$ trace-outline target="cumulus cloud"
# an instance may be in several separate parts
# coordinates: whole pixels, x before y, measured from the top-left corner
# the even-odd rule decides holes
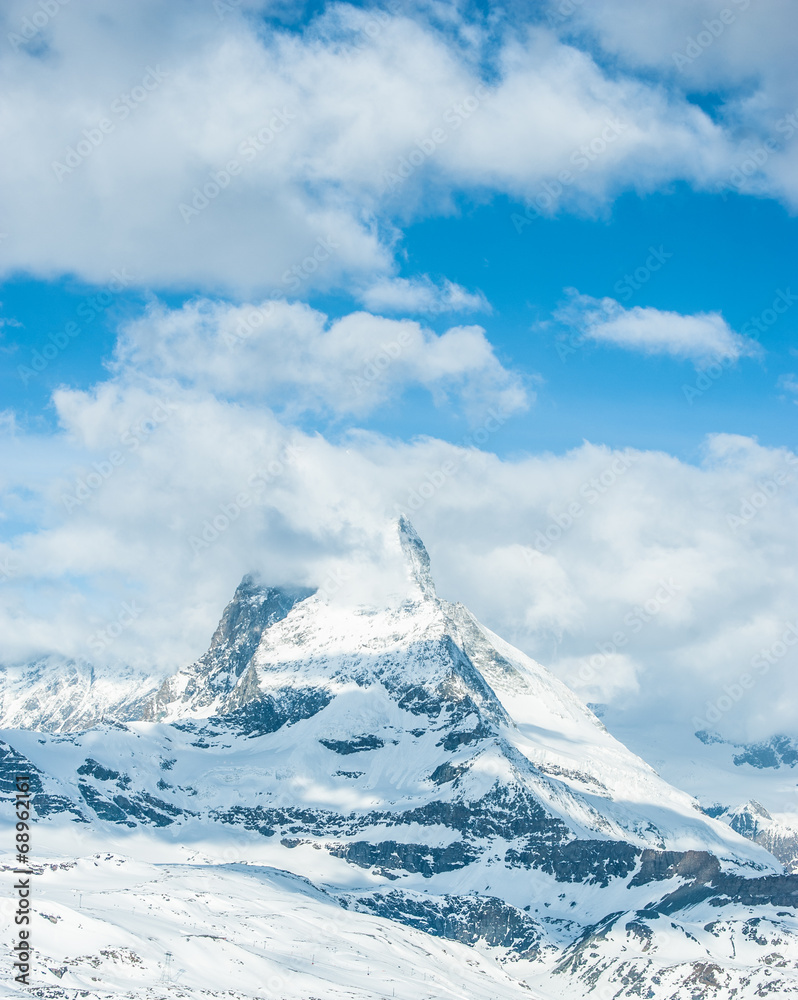
[[[648,354],[663,354],[700,363],[736,360],[745,356],[755,356],[762,351],[757,342],[734,332],[720,313],[715,312],[684,315],[676,312],[638,306],[627,309],[611,297],[598,299],[572,291],[570,300],[555,313],[555,319],[586,339]]]
[[[116,368],[175,378],[228,397],[256,399],[293,417],[305,411],[364,415],[411,386],[427,388],[439,402],[445,399],[468,410],[477,421],[491,405],[509,415],[527,408],[531,398],[518,375],[501,366],[481,326],[457,326],[437,335],[414,321],[390,319],[361,311],[333,320],[304,304],[275,300],[240,306],[204,299],[189,302],[176,311],[154,304],[145,315],[126,326],[117,351]]]
[[[798,26],[798,14],[789,0],[729,0],[724,6],[710,0],[674,0],[666,5],[653,0],[608,0],[600,5],[570,0],[548,0],[549,23],[566,33],[575,27],[591,29],[603,48],[620,56],[630,65],[673,71],[676,79],[685,78],[691,88],[700,85],[707,88],[737,87],[741,78],[763,86],[779,80],[784,84],[796,74],[789,36]]]
[[[12,153],[0,167],[0,217],[3,221],[5,274],[22,269],[42,276],[68,272],[102,284],[113,268],[127,267],[143,285],[230,291],[243,296],[336,288],[379,288],[395,272],[396,224],[426,214],[452,210],[454,192],[479,196],[494,190],[534,203],[565,170],[571,178],[556,200],[581,208],[593,208],[627,187],[644,191],[679,178],[703,187],[722,178],[737,154],[723,129],[700,109],[650,82],[604,70],[587,52],[563,43],[542,26],[526,26],[495,40],[481,24],[461,21],[445,30],[427,21],[423,12],[382,14],[377,32],[366,32],[371,13],[345,4],[335,5],[300,30],[268,26],[248,8],[220,20],[211,5],[147,1],[110,10],[98,0],[63,7],[28,43],[9,45],[0,67],[0,122]],[[0,13],[0,35],[14,35],[29,12],[25,0],[9,0]],[[485,56],[495,66],[488,83],[477,70]],[[397,286],[423,306],[425,289]],[[444,288],[442,299],[456,308],[463,294]]]

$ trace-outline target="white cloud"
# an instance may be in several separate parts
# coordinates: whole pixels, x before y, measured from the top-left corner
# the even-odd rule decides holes
[[[744,356],[757,356],[762,350],[756,342],[734,332],[719,312],[684,315],[676,312],[637,306],[628,310],[612,298],[598,299],[571,291],[570,300],[555,313],[555,319],[586,339],[648,354],[665,354],[699,363],[726,361],[734,361]]]
[[[177,377],[203,389],[230,397],[254,399],[294,416],[305,411],[364,415],[410,386],[424,386],[439,400],[448,399],[466,407],[477,421],[491,405],[509,414],[526,408],[531,398],[517,375],[501,366],[481,326],[456,326],[438,335],[411,320],[393,320],[361,311],[333,320],[303,304],[274,300],[239,306],[199,299],[173,311],[157,305],[125,328],[117,353],[117,367],[164,377]]]
[[[625,188],[648,190],[679,177],[702,187],[724,177],[737,155],[722,128],[696,107],[632,76],[605,72],[588,54],[558,42],[549,31],[534,27],[503,40],[495,54],[496,76],[487,86],[477,71],[480,49],[492,43],[480,26],[469,25],[470,48],[415,16],[385,15],[374,39],[363,33],[371,13],[339,4],[303,31],[259,30],[257,17],[218,18],[211,5],[147,1],[109,11],[97,0],[64,7],[36,37],[43,51],[9,47],[0,65],[0,120],[9,155],[0,167],[0,218],[5,232],[3,268],[48,276],[66,272],[102,284],[113,267],[127,267],[143,285],[231,291],[241,295],[377,286],[395,271],[396,233],[392,222],[451,209],[453,193],[497,191],[534,202],[565,169],[572,177],[556,200],[570,206],[592,209]],[[0,35],[13,33],[28,11],[24,0],[12,0],[3,6]]]
[[[359,296],[369,310],[434,314],[445,312],[491,312],[490,306],[482,292],[470,292],[461,286],[446,279],[438,285],[427,276],[409,279],[403,278],[384,278],[369,287]]]
[[[742,79],[759,86],[772,85],[779,79],[783,85],[796,77],[791,38],[798,26],[798,13],[790,0],[731,0],[722,5],[712,0],[672,0],[667,5],[654,0],[608,0],[600,5],[550,0],[551,25],[566,32],[573,27],[589,27],[605,49],[619,55],[630,65],[672,71],[676,79],[685,79],[692,90],[698,85],[710,89],[736,87]],[[562,16],[566,8],[570,8],[570,15]]]
[[[0,428],[2,432],[11,435],[15,433],[17,429],[17,422],[16,415],[13,410],[0,410]]]
[[[778,381],[778,387],[781,389],[794,394],[798,394],[798,379],[794,373],[788,373],[781,376]],[[798,399],[794,401],[798,404]]]
[[[721,183],[728,188],[784,198],[793,208],[798,204],[798,142],[798,74],[793,41],[798,30],[798,8],[789,0],[673,0],[665,4],[656,0],[609,0],[600,4],[549,0],[552,27],[566,36],[589,32],[612,58],[628,70],[656,74],[678,93],[710,93],[717,108],[715,115],[731,138],[739,141],[739,148],[724,173]]]

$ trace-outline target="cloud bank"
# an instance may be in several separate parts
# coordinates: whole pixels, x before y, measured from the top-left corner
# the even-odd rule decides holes
[[[731,21],[707,0],[589,4],[512,5],[466,19],[455,5],[372,11],[338,3],[306,24],[285,24],[286,5],[142,2],[111,7],[97,0],[63,4],[35,24],[26,0],[9,0],[0,11],[0,131],[9,154],[0,163],[2,275],[69,276],[101,286],[115,280],[159,291],[179,289],[193,297],[176,310],[158,303],[122,329],[108,378],[81,390],[62,386],[52,398],[60,430],[40,435],[11,412],[0,415],[0,492],[5,540],[0,547],[0,625],[9,662],[51,653],[167,671],[202,653],[222,607],[245,571],[260,571],[268,581],[327,585],[343,576],[374,581],[387,518],[407,512],[430,547],[439,590],[547,664],[584,696],[637,712],[700,720],[765,653],[773,660],[744,701],[721,714],[725,734],[754,739],[793,726],[795,654],[777,645],[795,618],[796,455],[741,436],[714,434],[694,465],[659,452],[583,445],[563,455],[496,457],[491,437],[534,401],[530,389],[473,322],[491,311],[482,293],[437,275],[401,276],[403,227],[495,198],[508,198],[507,239],[538,214],[600,213],[623,191],[648,192],[682,181],[700,191],[745,191],[797,204],[794,7],[785,0],[730,0]],[[555,318],[594,343],[693,361],[735,361],[757,350],[716,312],[689,315],[575,295]],[[458,444],[422,437],[407,442],[357,428],[357,421],[420,395],[467,418],[470,430]],[[302,302],[323,292],[344,293],[362,309],[333,319]],[[448,328],[431,330],[432,316],[452,315]]]

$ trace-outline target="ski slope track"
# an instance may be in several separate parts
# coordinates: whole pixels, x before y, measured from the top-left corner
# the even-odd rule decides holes
[[[386,536],[380,556],[397,568],[400,585],[375,607],[300,588],[275,588],[246,577],[226,609],[204,657],[167,678],[99,676],[82,664],[34,664],[6,674],[0,740],[2,845],[12,845],[14,776],[30,774],[34,798],[34,978],[42,996],[352,998],[650,998],[654,1000],[798,996],[798,879],[762,846],[711,816],[610,735],[598,719],[548,671],[483,627],[466,608],[437,598],[427,553],[409,522],[402,518]],[[0,995],[15,995],[7,933]],[[12,898],[14,857],[4,854],[5,901]]]

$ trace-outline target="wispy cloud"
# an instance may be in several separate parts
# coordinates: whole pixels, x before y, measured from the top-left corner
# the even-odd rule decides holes
[[[491,312],[490,304],[481,292],[470,292],[461,286],[445,279],[437,285],[427,275],[414,278],[384,278],[371,285],[361,293],[360,298],[369,310],[429,314],[452,312]]]
[[[698,365],[714,361],[733,361],[746,356],[756,356],[762,352],[757,342],[736,333],[718,311],[685,315],[677,312],[638,306],[628,309],[612,298],[595,298],[570,290],[570,299],[554,313],[555,319],[585,339],[651,355],[659,354],[692,361]]]

